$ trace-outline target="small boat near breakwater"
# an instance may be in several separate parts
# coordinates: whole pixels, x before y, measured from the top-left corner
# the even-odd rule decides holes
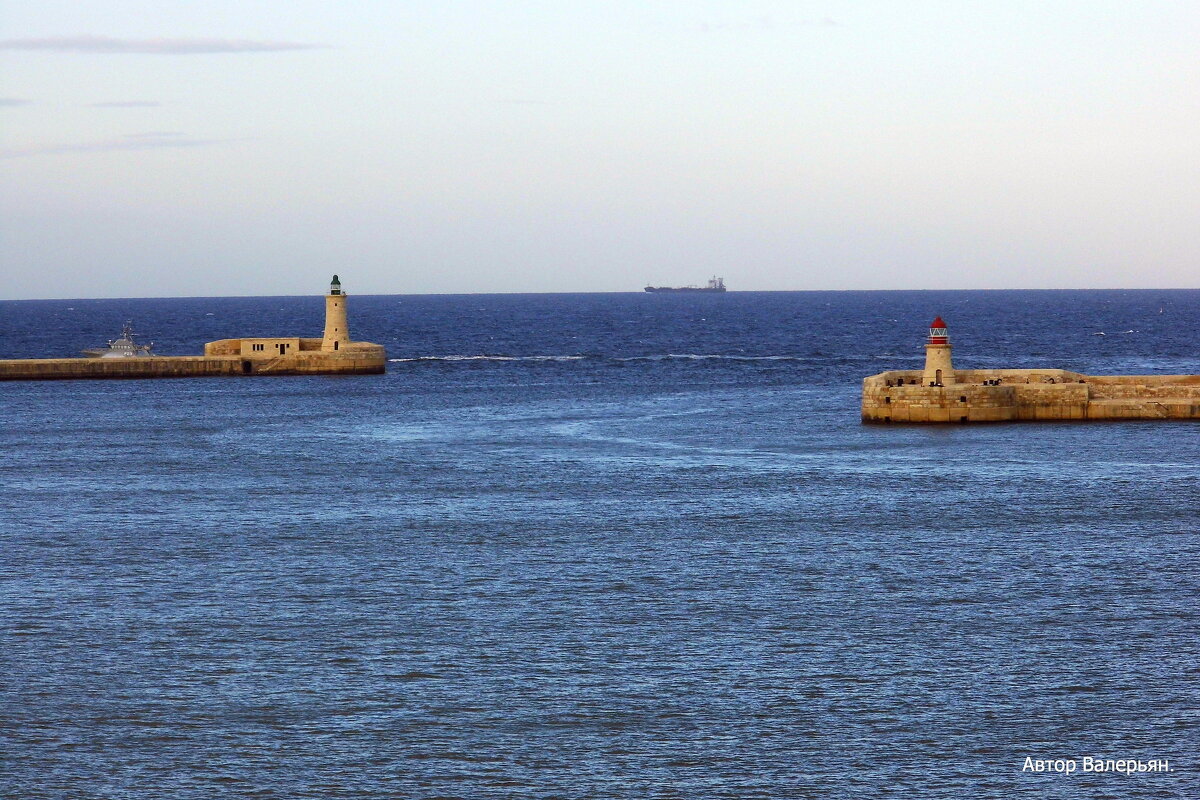
[[[121,336],[114,340],[109,340],[106,347],[86,349],[82,351],[83,355],[92,358],[124,358],[151,357],[153,344],[137,344],[134,340],[134,334],[131,321],[127,321],[123,326]]]

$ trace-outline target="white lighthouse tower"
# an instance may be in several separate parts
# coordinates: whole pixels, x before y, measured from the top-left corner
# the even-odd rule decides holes
[[[321,350],[325,352],[340,351],[350,340],[347,323],[346,296],[342,291],[339,277],[335,274],[332,279],[329,293],[326,297],[326,307],[325,326]]]
[[[939,315],[930,325],[929,337],[925,346],[926,350],[926,360],[923,376],[923,386],[942,386],[946,384],[952,384],[956,382],[955,375],[951,360],[951,352],[946,323]]]

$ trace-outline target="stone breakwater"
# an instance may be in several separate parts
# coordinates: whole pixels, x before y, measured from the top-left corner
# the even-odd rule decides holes
[[[306,352],[263,358],[242,357],[238,355],[160,356],[133,358],[73,358],[0,360],[0,380],[108,379],[332,374],[367,374],[384,373],[386,366],[386,354],[382,346],[365,343],[357,346],[353,345],[336,353]]]
[[[149,348],[134,346],[131,327],[127,326],[121,339],[109,343],[109,351],[100,357],[0,360],[0,380],[113,379],[275,375],[364,374],[383,373],[386,369],[386,351],[382,345],[351,340],[347,320],[347,299],[338,276],[334,274],[325,301],[326,312],[324,334],[320,339],[291,336],[222,339],[204,344],[204,356],[151,356],[141,354]]]
[[[884,372],[864,379],[862,394],[862,419],[863,423],[949,423],[1060,420],[1200,419],[1200,375],[1091,376],[1062,370],[1040,369],[954,370],[954,382],[931,386],[922,370]]]

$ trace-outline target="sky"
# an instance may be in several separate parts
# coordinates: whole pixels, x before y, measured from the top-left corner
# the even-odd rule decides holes
[[[1195,288],[1200,280],[1200,2],[1168,0],[909,1],[605,0],[231,2],[3,0],[0,20],[0,299],[321,294],[336,271],[350,294],[639,291],[642,286],[699,284],[720,274],[732,290],[1008,288]]]

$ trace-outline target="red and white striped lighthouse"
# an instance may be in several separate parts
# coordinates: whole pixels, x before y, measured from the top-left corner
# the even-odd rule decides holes
[[[951,360],[951,346],[949,340],[947,326],[944,320],[939,315],[931,324],[929,330],[929,337],[926,344],[926,360],[922,383],[926,386],[940,386],[956,382]]]

